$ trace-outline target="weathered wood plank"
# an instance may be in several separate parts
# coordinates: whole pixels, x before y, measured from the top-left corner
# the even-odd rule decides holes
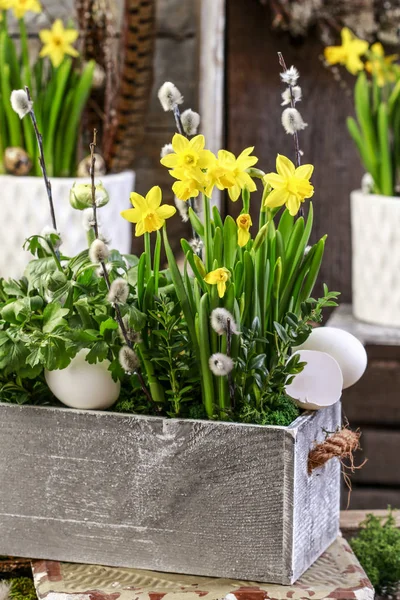
[[[400,460],[399,456],[400,442],[400,431],[384,429],[377,429],[364,426],[362,429],[362,434],[361,441],[362,451],[357,454],[357,462],[362,462],[366,457],[368,460],[362,469],[356,471],[352,476],[352,480],[355,484],[360,483],[372,485],[400,485]],[[352,422],[353,427],[357,427],[357,422]]]
[[[341,511],[340,516],[340,528],[343,533],[348,532],[354,532],[360,529],[360,525],[365,519],[368,514],[374,514],[376,517],[383,518],[387,517],[389,511],[385,510],[349,510],[347,511]],[[400,513],[394,513],[393,515],[395,519],[397,527],[400,528]]]
[[[392,489],[371,487],[367,486],[358,488],[355,486],[351,494],[350,508],[355,509],[380,509],[385,510],[389,505],[395,508],[400,508],[400,489]]]
[[[67,561],[147,568],[153,570],[291,583],[317,558],[337,536],[339,516],[339,465],[336,459],[311,476],[307,476],[307,455],[314,442],[325,438],[325,429],[334,430],[340,422],[340,405],[299,418],[290,428],[265,427],[201,421],[178,420],[51,408],[0,404],[0,480],[8,483],[0,487],[0,553]]]

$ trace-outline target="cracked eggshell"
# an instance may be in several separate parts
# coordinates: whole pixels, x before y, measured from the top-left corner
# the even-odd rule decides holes
[[[343,377],[341,369],[337,361],[327,353],[313,350],[300,350],[293,353],[300,355],[300,360],[307,363],[302,372],[296,375],[291,384],[286,386],[286,393],[295,400],[300,407],[306,410],[317,410],[335,404],[340,398],[342,393]]]
[[[64,369],[60,369],[51,371],[45,370],[45,378],[48,386],[57,399],[67,406],[78,409],[95,410],[105,410],[114,404],[118,398],[120,393],[120,382],[115,382],[112,378],[111,373],[107,370],[111,362],[107,359],[95,364],[89,364],[85,359],[89,349],[82,349],[78,353],[72,360],[69,366]]]
[[[343,390],[356,383],[362,377],[367,365],[367,355],[364,347],[360,341],[354,336],[348,332],[334,327],[321,327],[313,329],[308,339],[293,350],[314,350],[324,352],[330,355],[338,362],[343,374]]]

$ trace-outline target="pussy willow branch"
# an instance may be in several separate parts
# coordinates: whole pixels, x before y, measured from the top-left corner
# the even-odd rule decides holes
[[[230,397],[231,405],[232,410],[235,410],[235,390],[232,375],[231,371],[228,375],[228,384]],[[229,317],[227,320],[227,356],[231,356],[232,333],[231,324],[231,320]]]
[[[93,215],[93,227],[96,239],[99,239],[99,233],[97,217],[96,192],[95,183],[95,154],[97,138],[97,130],[93,129],[93,139],[90,145],[90,154],[91,158],[90,163],[91,192]],[[127,346],[133,351],[133,346],[132,342],[129,338],[118,303],[114,303],[115,318],[120,328],[121,333]],[[146,386],[144,379],[140,371],[136,370],[134,373],[137,375],[143,392],[146,396],[149,402],[153,407],[157,408],[149,391]],[[104,279],[109,291],[111,287],[111,284],[108,272],[104,261],[101,261],[100,263]]]
[[[299,143],[298,133],[296,130],[293,135],[295,150],[296,163],[296,167],[299,167],[301,164],[301,153]],[[279,64],[285,72],[287,68],[285,61],[281,52],[278,52],[278,56]],[[293,90],[293,86],[289,84],[288,85],[290,92],[290,102],[291,108],[295,108],[295,104]]]
[[[55,213],[52,195],[52,190],[50,181],[47,175],[47,173],[44,155],[42,134],[39,132],[35,114],[33,108],[32,108],[29,113],[35,133],[38,145],[39,151],[39,161],[42,172],[48,198],[49,202],[52,225],[55,231],[58,231],[57,226]],[[28,87],[29,86],[25,86],[25,90],[29,101],[31,101],[30,91]]]

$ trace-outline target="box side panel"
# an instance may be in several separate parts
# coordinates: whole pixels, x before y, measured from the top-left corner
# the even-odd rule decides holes
[[[295,451],[294,502],[293,545],[293,571],[292,582],[296,581],[306,569],[308,569],[336,538],[339,532],[340,496],[340,465],[338,459],[332,459],[324,467],[314,470],[312,474],[308,476],[307,469],[308,455],[311,448],[318,442],[324,441],[326,437],[326,432],[334,432],[341,423],[341,406],[340,402],[333,406],[316,412],[312,419],[306,421],[300,425],[296,438]]]
[[[282,562],[283,546],[284,430],[239,425],[140,418],[101,413],[92,413],[46,408],[9,406],[2,404],[0,412],[0,553],[75,562],[103,564],[193,574],[279,582],[286,576]]]

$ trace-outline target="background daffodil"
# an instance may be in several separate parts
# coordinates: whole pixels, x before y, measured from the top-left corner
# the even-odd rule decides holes
[[[43,11],[40,4],[37,0],[12,0],[10,8],[12,8],[14,15],[16,19],[22,19],[28,11],[29,12],[39,13]],[[6,5],[8,0],[5,0]]]
[[[224,296],[226,289],[226,283],[230,277],[230,272],[227,268],[223,267],[222,268],[218,268],[210,272],[204,277],[204,281],[208,284],[213,285],[217,285],[217,289],[219,297],[221,298]]]
[[[12,8],[14,1],[15,0],[0,0],[0,11],[7,10],[11,8]]]
[[[40,53],[41,58],[48,55],[54,67],[57,68],[62,62],[66,54],[76,57],[80,54],[71,44],[75,42],[78,36],[78,31],[71,29],[64,29],[64,25],[60,19],[57,19],[50,30],[41,30],[39,33],[39,37],[44,45]]]
[[[236,221],[238,228],[238,245],[243,248],[248,242],[250,238],[250,234],[249,230],[252,225],[252,221],[250,215],[246,213],[239,215]]]
[[[355,37],[351,30],[345,27],[341,32],[341,36],[342,42],[341,46],[330,46],[325,48],[324,55],[327,62],[332,65],[339,63],[345,66],[349,72],[354,75],[365,68],[360,56],[364,56],[368,49],[368,42]]]
[[[161,206],[162,197],[162,193],[159,186],[155,186],[150,189],[145,198],[136,192],[131,193],[130,198],[133,208],[122,211],[121,216],[129,222],[136,224],[135,233],[136,237],[143,235],[145,232],[150,233],[158,230],[163,227],[165,220],[173,216],[176,212],[176,208],[169,205],[165,205]]]
[[[276,162],[277,173],[269,173],[264,176],[264,181],[274,189],[267,197],[265,202],[265,206],[272,208],[283,206],[285,204],[292,216],[296,215],[302,202],[307,198],[313,197],[314,189],[309,180],[312,175],[314,167],[310,164],[306,164],[296,168],[292,162],[286,157],[278,154]]]
[[[369,60],[366,61],[365,66],[365,70],[376,77],[376,81],[379,87],[383,87],[386,83],[390,81],[392,82],[396,80],[395,66],[392,63],[398,58],[397,54],[385,56],[384,49],[381,43],[377,42],[371,46],[369,54]]]
[[[240,155],[236,158],[231,152],[224,150],[218,151],[218,161],[219,165],[224,172],[224,175],[219,180],[227,189],[232,202],[238,199],[241,192],[245,187],[251,192],[257,190],[256,185],[253,180],[247,172],[247,170],[258,162],[258,158],[250,155],[253,151],[255,147],[249,147],[242,151]]]

